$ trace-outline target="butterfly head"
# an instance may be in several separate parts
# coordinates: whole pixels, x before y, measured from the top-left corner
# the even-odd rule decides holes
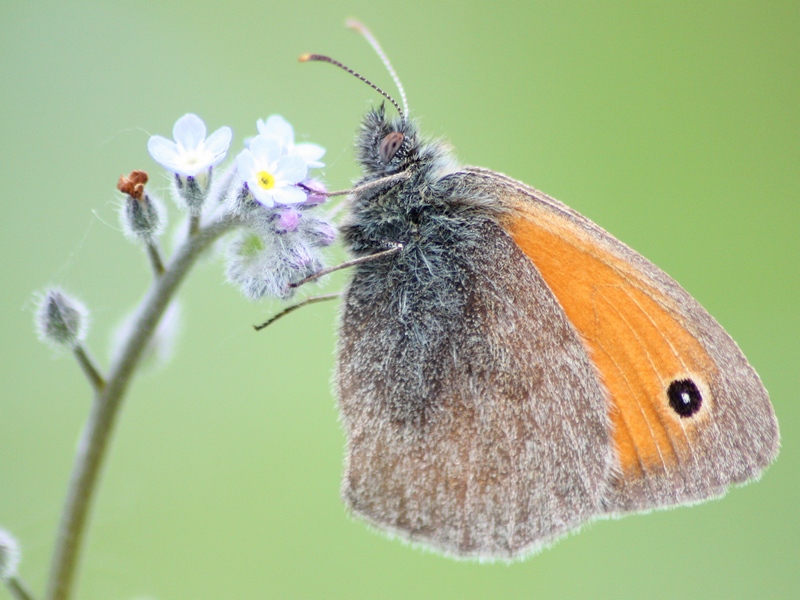
[[[357,159],[362,168],[364,179],[371,180],[407,171],[418,172],[440,178],[444,171],[450,170],[455,163],[449,146],[443,142],[420,140],[417,123],[404,116],[389,117],[386,113],[385,106],[383,104],[366,112],[356,139],[356,149]]]
[[[304,54],[298,58],[302,62],[325,62],[340,68],[370,86],[392,104],[399,116],[391,118],[387,117],[384,103],[368,112],[364,117],[356,142],[357,158],[363,170],[363,180],[368,181],[408,171],[421,174],[424,179],[434,179],[453,169],[455,162],[447,145],[440,142],[420,142],[417,125],[408,118],[408,104],[404,89],[388,59],[371,33],[359,22],[349,19],[347,25],[359,32],[368,40],[384,63],[398,88],[403,107],[390,95],[369,80],[340,62],[324,55],[316,54]]]
[[[378,108],[372,109],[365,115],[356,140],[357,159],[361,166],[367,179],[371,179],[401,172],[415,164],[419,148],[417,129],[414,123],[402,117],[387,117],[385,107],[382,103]]]

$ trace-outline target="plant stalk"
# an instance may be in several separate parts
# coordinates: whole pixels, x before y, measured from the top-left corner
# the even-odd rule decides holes
[[[150,260],[152,269],[155,277],[159,277],[163,275],[165,271],[164,265],[158,248],[154,242],[148,242],[146,247],[147,247],[148,256]]]
[[[69,600],[74,586],[75,573],[86,529],[87,520],[110,438],[124,396],[145,349],[166,309],[181,283],[199,256],[218,238],[238,223],[233,219],[225,218],[198,230],[196,235],[189,237],[177,251],[161,277],[155,279],[138,310],[137,321],[118,358],[109,370],[107,384],[96,389],[89,418],[79,443],[57,537],[46,598],[50,600]]]
[[[96,393],[100,391],[106,384],[101,373],[88,353],[83,346],[79,344],[74,347],[73,350],[74,354],[91,385]]]

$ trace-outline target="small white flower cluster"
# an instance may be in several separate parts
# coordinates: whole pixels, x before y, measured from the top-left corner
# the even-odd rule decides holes
[[[147,144],[151,157],[173,174],[173,193],[177,203],[198,219],[208,205],[228,211],[242,220],[244,226],[229,246],[227,272],[230,280],[253,300],[268,296],[286,298],[294,292],[290,285],[323,268],[320,249],[333,243],[336,233],[334,227],[324,216],[311,213],[311,209],[325,201],[325,186],[309,176],[309,170],[325,166],[320,161],[326,150],[313,143],[295,143],[293,128],[283,117],[276,115],[257,122],[258,135],[246,142],[246,147],[237,155],[234,166],[227,170],[219,183],[213,180],[214,169],[224,160],[232,139],[231,128],[223,127],[208,136],[205,124],[196,114],[186,114],[178,120],[173,129],[174,141],[160,136],[152,136]]]

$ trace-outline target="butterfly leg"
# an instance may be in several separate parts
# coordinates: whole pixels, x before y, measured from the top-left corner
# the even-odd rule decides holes
[[[290,288],[297,288],[305,284],[315,280],[321,277],[345,268],[368,262],[392,255],[402,250],[404,244],[396,242],[391,242],[388,249],[369,255],[346,261],[337,265],[317,272],[297,282],[288,284]]]
[[[409,169],[395,174],[383,177],[355,187],[351,189],[332,191],[322,191],[312,188],[301,183],[297,186],[311,194],[330,197],[355,194],[359,194],[371,189],[401,182],[409,179],[412,173]]]
[[[300,302],[289,306],[266,321],[258,325],[254,325],[254,330],[259,331],[265,328],[284,316],[304,306],[311,304],[335,299],[341,296],[341,292],[336,292],[307,298]]]

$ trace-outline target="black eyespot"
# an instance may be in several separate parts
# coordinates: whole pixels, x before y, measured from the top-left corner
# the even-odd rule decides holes
[[[380,143],[379,152],[381,162],[386,165],[390,162],[402,145],[404,140],[404,134],[400,132],[395,131],[384,136]]]
[[[672,408],[680,417],[685,418],[692,416],[700,410],[703,401],[702,396],[696,384],[690,379],[675,380],[668,387],[667,392],[669,403]]]

